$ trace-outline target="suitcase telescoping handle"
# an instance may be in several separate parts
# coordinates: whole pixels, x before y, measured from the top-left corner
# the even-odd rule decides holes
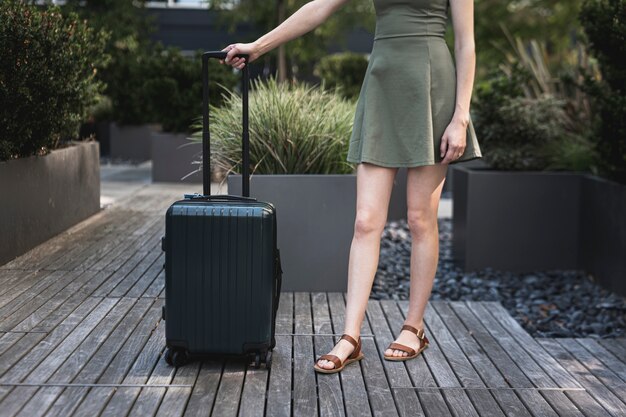
[[[227,56],[227,51],[209,51],[203,53],[202,58],[203,84],[203,192],[205,196],[210,196],[210,168],[209,164],[210,156],[210,146],[208,88],[208,62],[210,58],[223,59]],[[245,58],[246,62],[242,71],[242,102],[243,114],[242,119],[243,123],[242,162],[242,196],[249,197],[249,131],[248,118],[249,114],[248,107],[249,71],[248,54],[237,54],[234,56]]]

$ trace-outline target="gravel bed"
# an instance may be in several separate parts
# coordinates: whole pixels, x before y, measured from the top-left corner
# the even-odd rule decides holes
[[[526,331],[535,337],[591,337],[602,338],[623,337],[626,333],[626,298],[605,289],[593,281],[592,275],[579,270],[544,270],[527,273],[516,273],[488,268],[478,271],[465,273],[452,263],[452,220],[448,218],[439,218],[440,249],[439,262],[430,300],[472,301],[499,301],[522,326]],[[408,300],[409,295],[409,273],[411,238],[406,220],[388,223],[382,235],[379,264],[370,299],[382,299]]]

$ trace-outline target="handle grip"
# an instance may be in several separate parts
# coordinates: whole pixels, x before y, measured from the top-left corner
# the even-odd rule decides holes
[[[203,54],[204,55],[208,57],[206,58],[211,58],[224,59],[227,55],[227,51],[208,51]],[[246,58],[246,60],[249,56],[249,54],[237,54],[234,56],[239,57]]]

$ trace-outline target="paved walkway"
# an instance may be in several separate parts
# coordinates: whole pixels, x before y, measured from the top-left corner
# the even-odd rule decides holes
[[[131,173],[109,169],[102,196],[110,198],[104,210],[0,268],[0,416],[242,416],[534,416],[626,416],[626,339],[535,339],[528,335],[498,302],[430,302],[425,319],[426,333],[432,343],[419,358],[406,362],[391,362],[381,359],[385,348],[397,335],[407,313],[408,302],[370,300],[361,332],[365,357],[339,374],[319,375],[312,370],[314,358],[329,351],[338,338],[344,321],[345,293],[282,293],[277,317],[276,342],[271,369],[256,369],[238,361],[196,361],[180,368],[172,368],[164,362],[164,323],[160,316],[164,293],[163,253],[160,246],[166,208],[190,188],[186,185],[150,184],[135,176],[123,190],[111,184]]]

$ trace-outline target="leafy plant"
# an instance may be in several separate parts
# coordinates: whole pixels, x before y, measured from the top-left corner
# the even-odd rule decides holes
[[[273,76],[266,81],[252,80],[249,95],[250,161],[250,174],[337,174],[352,173],[353,167],[346,160],[355,107],[352,101],[347,100],[334,90],[328,90],[298,82],[290,83],[278,83]],[[242,122],[242,101],[240,96],[224,88],[224,107],[210,105],[209,118],[211,141],[211,166],[219,170],[241,172]],[[202,139],[202,120],[197,119],[192,140],[199,143]]]
[[[503,29],[513,48],[505,54],[505,60],[497,70],[493,70],[486,81],[478,84],[475,109],[477,113],[476,125],[485,149],[484,159],[496,169],[527,170],[567,169],[597,172],[597,154],[591,134],[591,126],[594,120],[590,97],[579,85],[586,73],[598,73],[598,69],[580,42],[575,42],[570,50],[563,52],[554,51],[549,53],[544,42],[533,40],[524,43],[519,37],[512,37]]]
[[[72,13],[64,16],[56,6],[43,9],[15,0],[7,0],[0,3],[0,104],[0,161],[32,155],[45,154],[61,145],[64,140],[77,138],[80,124],[104,87],[95,77],[99,69],[106,64],[108,57],[103,51],[107,36],[106,32],[96,31]]]
[[[158,43],[154,48],[149,62],[144,70],[146,74],[142,89],[147,106],[147,112],[152,115],[153,121],[161,123],[164,132],[190,132],[194,117],[202,107],[202,74],[201,51],[197,51],[194,57],[184,57],[178,48],[164,48]],[[210,102],[219,105],[223,104],[217,88],[217,84],[232,86],[236,84],[239,78],[233,72],[232,68],[220,64],[214,60],[209,60],[209,86]]]
[[[602,74],[600,79],[589,74],[585,77],[584,88],[593,97],[599,119],[594,128],[597,139],[597,148],[602,160],[602,174],[626,185],[626,116],[626,68],[623,63],[626,52],[626,0],[585,0],[581,9],[579,18],[584,28],[592,51],[599,61]]]
[[[349,52],[337,53],[322,58],[315,67],[314,74],[322,79],[326,86],[330,88],[337,88],[347,98],[354,99],[358,98],[368,64],[368,61],[364,54]]]

